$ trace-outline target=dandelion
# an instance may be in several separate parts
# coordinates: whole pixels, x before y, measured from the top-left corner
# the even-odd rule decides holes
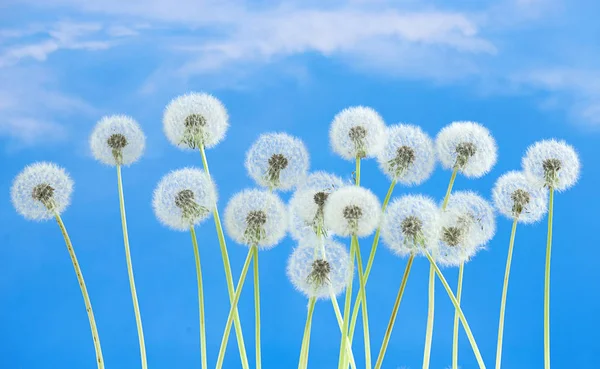
[[[55,218],[64,238],[75,271],[85,304],[94,344],[98,369],[104,369],[104,363],[102,350],[90,299],[80,266],[65,226],[60,214],[68,207],[73,189],[73,182],[65,170],[55,164],[46,162],[38,162],[26,167],[14,180],[11,190],[11,198],[14,206],[18,213],[28,220],[41,221]]]
[[[260,136],[247,153],[245,165],[250,176],[255,180],[258,185],[272,189],[289,190],[303,181],[306,176],[309,165],[309,159],[307,151],[302,141],[284,133],[268,133]]]
[[[377,112],[370,108],[361,106],[345,108],[335,116],[330,128],[330,141],[333,151],[346,160],[351,160],[376,157],[383,148],[385,143],[386,128],[383,120]]]
[[[551,140],[544,140],[534,144],[529,147],[525,156],[522,161],[522,166],[525,172],[533,178],[537,182],[538,186],[544,186],[549,188],[549,206],[547,246],[546,250],[544,316],[544,355],[545,369],[550,369],[550,313],[549,309],[550,303],[550,270],[552,239],[554,191],[563,191],[575,185],[579,177],[581,165],[577,154],[574,148],[563,141]]]
[[[127,166],[132,164],[139,160],[145,149],[145,136],[137,122],[130,117],[122,115],[105,116],[98,122],[93,131],[90,138],[90,148],[95,158],[102,163],[111,166]]]
[[[381,215],[381,207],[378,199],[370,190],[356,186],[347,186],[337,191],[330,195],[324,209],[324,221],[325,227],[332,230],[336,234],[340,236],[346,237],[354,235],[358,237],[366,237],[373,233],[378,225]]]

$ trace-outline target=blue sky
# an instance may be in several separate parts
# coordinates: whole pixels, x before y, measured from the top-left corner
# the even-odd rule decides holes
[[[151,368],[195,368],[200,367],[194,261],[189,235],[165,230],[156,220],[149,205],[154,184],[169,170],[200,163],[199,155],[181,152],[169,145],[161,131],[162,112],[169,99],[191,90],[213,92],[229,109],[232,124],[226,140],[208,153],[223,207],[234,192],[253,185],[243,169],[244,153],[261,132],[284,131],[302,138],[310,151],[313,170],[328,170],[349,178],[353,168],[328,150],[327,126],[337,111],[358,103],[376,108],[388,123],[411,122],[433,135],[452,120],[476,120],[490,128],[499,145],[499,162],[490,174],[479,180],[458,179],[456,189],[474,189],[488,198],[495,179],[507,170],[518,169],[525,148],[539,138],[563,138],[578,149],[584,167],[579,185],[556,197],[552,287],[552,350],[554,368],[600,368],[598,341],[600,301],[594,275],[599,254],[596,210],[600,205],[596,191],[600,176],[597,162],[600,121],[600,51],[597,45],[599,5],[591,1],[532,0],[430,2],[390,1],[272,2],[165,0],[136,1],[6,0],[0,4],[0,159],[0,304],[0,368],[94,368],[94,353],[81,295],[60,234],[54,222],[35,224],[18,217],[10,204],[9,191],[12,179],[25,165],[38,160],[55,161],[68,169],[76,183],[73,203],[64,216],[81,263],[93,303],[108,368],[139,368],[137,339],[124,258],[114,171],[93,161],[86,141],[96,121],[105,114],[125,113],[137,118],[147,135],[147,151],[142,161],[124,171],[132,252]],[[504,369],[529,369],[542,367],[542,333],[543,274],[546,227],[544,222],[518,229],[506,318]],[[297,366],[307,301],[292,288],[285,275],[286,260],[294,244],[287,238],[279,247],[261,254],[264,369]],[[497,237],[465,268],[464,309],[488,367],[493,366],[499,304],[510,223],[499,217]],[[384,366],[388,369],[421,367],[426,315],[427,262],[415,262]],[[209,363],[214,363],[228,309],[223,269],[211,219],[198,229],[206,285]],[[380,249],[368,287],[373,352],[377,353],[406,262]],[[331,305],[322,301],[317,305],[311,348],[310,368],[330,368],[335,366],[339,341]],[[451,362],[452,308],[439,283],[431,369],[445,369]],[[431,180],[418,188],[397,188],[396,193],[423,193],[441,199],[450,174],[438,167]],[[253,347],[253,292],[249,283],[239,304],[248,348]],[[363,184],[383,198],[389,184],[371,160],[363,164]],[[235,277],[239,274],[247,249],[228,242]],[[461,336],[461,368],[477,368],[465,335]],[[235,343],[232,339],[225,368],[239,368]],[[362,334],[357,330],[355,352],[362,363]],[[447,277],[454,285],[457,271],[446,270]],[[370,241],[361,242],[366,254]]]

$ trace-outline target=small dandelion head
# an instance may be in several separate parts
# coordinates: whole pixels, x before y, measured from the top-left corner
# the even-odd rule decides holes
[[[369,158],[377,156],[382,149],[385,142],[385,132],[386,128],[383,120],[375,110],[367,107],[358,106],[349,108],[343,110],[335,116],[330,128],[330,140],[333,151],[345,159],[349,160],[353,160],[357,158]]]
[[[251,190],[245,190],[233,196],[230,200],[225,211],[225,225],[229,235],[237,242],[249,246],[256,246],[260,249],[268,249],[273,247],[281,241],[287,232],[288,222],[286,208],[278,196],[267,191],[253,189]]]
[[[14,206],[18,213],[27,219],[37,221],[41,221],[51,219],[57,214],[61,214],[69,206],[74,183],[64,169],[52,163],[39,162],[28,166],[15,178],[11,191],[11,198]]]
[[[430,177],[434,169],[436,160],[435,156],[435,152],[431,138],[418,127],[413,125],[402,124],[398,124],[389,127],[387,130],[387,138],[384,148],[379,154],[377,158],[381,169],[391,180],[395,180],[405,185],[416,185],[420,184]]]
[[[260,136],[247,153],[245,166],[249,174],[259,185],[273,189],[286,190],[290,190],[304,180],[309,166],[309,158],[308,153],[302,141],[289,135],[282,133],[268,133]]]
[[[532,177],[522,172],[512,171],[503,175],[498,179],[492,192],[494,203],[499,212],[511,220],[517,218],[519,222],[526,223],[533,223],[540,220],[546,214],[547,210],[548,191],[543,187],[539,186]]]
[[[442,165],[447,169],[457,169],[467,177],[476,178],[480,177],[488,173],[497,161],[497,147],[494,139],[491,135],[488,129],[477,123],[473,122],[454,122],[443,128],[439,133],[436,139],[437,153]]]
[[[536,143],[529,147],[525,156],[522,162],[523,170],[535,179],[539,186],[551,187],[559,191],[565,190],[573,186],[578,181],[581,165],[578,156],[574,148],[563,141],[551,140],[545,140]]]
[[[154,192],[153,203],[154,212],[161,223],[175,230],[182,231],[187,231],[207,219],[215,208],[217,199],[217,192],[213,181],[203,170],[195,168],[186,168],[174,171],[164,176],[158,184]]]
[[[138,123],[130,117],[122,115],[105,116],[98,122],[90,138],[90,148],[95,158],[102,163],[113,166],[120,165],[129,165],[139,160],[145,148],[145,137]]]
[[[370,191],[364,188],[356,186],[347,186],[336,191],[330,195],[324,209],[324,223],[326,228],[331,230],[336,234],[342,236],[348,236],[355,235],[359,237],[366,237],[373,233],[379,222],[381,215],[381,209],[379,201],[375,195]]]
[[[221,102],[216,98],[211,95],[204,93],[190,93],[175,98],[166,107],[163,118],[163,124],[165,133],[170,142],[174,145],[183,150],[192,150],[197,149],[202,146],[206,148],[211,148],[218,144],[224,137],[229,126],[227,111]]]

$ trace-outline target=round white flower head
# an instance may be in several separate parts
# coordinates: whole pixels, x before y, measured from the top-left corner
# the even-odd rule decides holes
[[[329,196],[324,209],[324,223],[326,228],[332,230],[336,235],[343,236],[348,236],[355,235],[358,237],[366,237],[373,233],[379,224],[381,216],[381,208],[380,203],[376,196],[369,190],[358,186],[346,186],[336,191]]]
[[[522,166],[525,172],[535,178],[540,186],[552,187],[558,191],[563,191],[573,186],[577,181],[579,177],[581,165],[577,154],[574,148],[565,142],[552,139],[538,142],[529,147],[525,156],[522,161]]]
[[[330,141],[333,151],[346,160],[353,160],[357,158],[369,158],[377,156],[382,149],[385,143],[386,126],[380,115],[374,110],[370,108],[361,106],[345,108],[335,116],[330,128]]]
[[[69,206],[74,183],[64,169],[52,163],[44,162],[37,162],[24,168],[22,172],[18,174],[13,183],[11,190],[11,198],[14,206],[17,212],[27,219],[37,221],[47,220],[55,217],[55,214],[61,214]]]
[[[475,122],[455,122],[443,128],[438,134],[436,140],[437,154],[444,168],[449,169],[457,169],[467,177],[476,178],[480,177],[488,173],[496,163],[497,157],[497,147],[494,139],[487,128]]]
[[[303,181],[306,176],[309,165],[309,156],[304,144],[301,140],[284,133],[270,133],[261,135],[248,151],[245,164],[249,175],[261,186],[282,190],[289,190]]]
[[[435,166],[436,158],[433,142],[429,136],[418,126],[402,124],[391,126],[387,129],[387,140],[384,148],[377,157],[381,169],[391,180],[395,180],[405,185],[417,185],[422,183],[430,177]]]
[[[329,299],[331,296],[330,290],[336,296],[343,292],[348,282],[353,276],[353,271],[350,267],[350,258],[347,250],[339,243],[331,239],[319,239],[314,235],[309,235],[300,241],[298,246],[291,255],[288,261],[287,272],[288,276],[295,288],[310,298],[314,297],[318,299]]]
[[[351,181],[345,182],[338,176],[334,174],[323,171],[315,171],[310,174],[297,186],[297,190],[301,190],[306,188],[331,189],[338,189],[345,185],[353,184]]]
[[[405,256],[413,253],[417,255],[422,253],[423,248],[431,249],[438,243],[440,210],[431,198],[418,195],[406,195],[392,201],[387,208],[382,220],[381,231],[383,242],[395,253],[401,256]]]
[[[532,177],[527,175],[522,172],[510,171],[502,176],[498,179],[492,192],[495,205],[500,213],[512,220],[517,218],[519,222],[526,223],[533,223],[540,220],[545,214],[547,210],[548,193],[546,189],[537,185]]]
[[[174,171],[166,175],[162,178],[154,192],[153,203],[154,212],[161,223],[173,229],[181,231],[186,231],[208,218],[215,208],[217,199],[217,193],[215,185],[211,178],[203,170],[195,168],[186,168]]]
[[[190,93],[175,98],[166,107],[163,118],[164,132],[171,143],[181,149],[186,150],[192,150],[200,147],[211,148],[218,144],[224,137],[229,126],[228,119],[228,114],[223,104],[216,98],[209,94],[203,93]]]
[[[104,117],[98,122],[93,131],[90,138],[90,147],[93,154],[96,159],[104,164],[113,166],[122,165],[129,165],[137,161],[143,153],[145,148],[145,136],[137,122],[130,117],[123,115],[114,115]]]
[[[229,234],[236,242],[249,246],[255,245],[262,249],[268,249],[273,247],[281,241],[285,235],[288,228],[286,207],[278,196],[267,191],[255,189],[250,189],[239,192],[230,199],[225,211],[225,225]]]
[[[446,209],[456,209],[468,218],[468,222],[471,222],[470,233],[472,240],[479,246],[483,246],[492,239],[495,234],[496,228],[495,212],[493,206],[486,200],[472,191],[455,191],[450,197]]]

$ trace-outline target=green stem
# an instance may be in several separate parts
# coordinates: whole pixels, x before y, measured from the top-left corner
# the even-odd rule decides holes
[[[495,369],[501,369],[501,364],[503,337],[504,326],[505,310],[506,303],[509,278],[511,267],[512,257],[518,221],[518,217],[515,217],[513,221],[506,264],[506,267],[504,279],[502,296],[500,309],[500,313],[498,333],[497,347],[496,360],[496,364]]]
[[[233,304],[234,296],[235,293],[232,272],[222,225],[220,219],[219,212],[216,204],[213,211],[213,215],[224,267],[228,294],[231,304]],[[241,324],[237,307],[234,312],[234,324],[240,357],[243,369],[247,369],[249,367]],[[204,146],[200,146],[200,150],[203,166],[206,173],[210,178],[210,173],[208,163],[205,152]]]
[[[434,317],[435,309],[435,271],[432,265],[430,268],[428,290],[428,316],[426,330],[426,334],[424,354],[423,365],[423,369],[429,368],[433,334]]]
[[[316,297],[311,297],[309,300],[307,317],[304,331],[299,362],[298,369],[306,369],[308,364],[308,356],[310,341],[310,336],[312,323],[312,319],[315,307],[316,301]]]
[[[357,267],[358,271],[360,288],[359,289],[358,296],[362,296],[362,309],[363,331],[364,335],[365,357],[365,364],[367,369],[372,368],[371,361],[371,353],[370,338],[369,325],[367,304],[365,284],[365,279],[363,273],[363,267],[361,254],[359,245],[356,236],[353,236],[356,245],[356,249]]]
[[[459,327],[459,314],[455,311],[453,331],[453,350],[452,369],[458,369],[458,343],[459,337],[458,339]],[[458,280],[457,287],[457,293],[456,298],[460,306],[461,301],[463,280],[464,270],[464,264],[465,263],[461,262],[459,268]]]
[[[121,166],[117,164],[118,189],[119,195],[121,219],[124,243],[127,267],[130,285],[138,334],[142,369],[147,369],[147,364],[145,344],[140,310],[137,296],[130,250],[127,224],[124,197],[122,181]]]
[[[237,306],[240,298],[243,287],[249,268],[250,264],[252,261],[254,253],[257,253],[257,250],[255,246],[250,248],[244,264],[242,270],[231,304],[230,310],[228,316],[224,333],[222,339],[217,362],[216,369],[221,369],[222,367],[226,349],[229,338],[231,327],[234,320],[235,314],[237,310]],[[244,366],[244,369],[248,369],[248,366]]]
[[[259,270],[258,253],[255,246],[254,258],[254,290],[255,312],[255,333],[256,337],[255,342],[256,346],[256,369],[261,369],[261,324],[260,301],[260,293],[259,274]]]
[[[199,309],[200,338],[202,368],[207,369],[207,349],[206,344],[205,321],[205,313],[204,298],[203,285],[200,256],[197,239],[194,227],[192,226],[190,229],[195,258],[197,278]]]
[[[445,210],[447,206],[453,187],[458,171],[458,167],[454,167],[449,184],[447,190],[442,206],[442,210]]]
[[[356,186],[358,186],[360,185],[361,167],[361,158],[357,156],[356,158],[356,162],[355,181]]]
[[[407,284],[408,279],[414,259],[414,255],[415,254],[411,253],[408,259],[401,284],[398,293],[386,331],[383,341],[381,349],[376,362],[375,369],[380,369],[382,365],[384,358],[395,322],[405,288]]]
[[[471,330],[458,302],[445,278],[436,264],[433,258],[427,249],[424,248],[423,251],[425,255],[428,259],[435,272],[442,283],[456,310],[458,311],[460,319],[464,328],[477,360],[480,369],[484,369],[486,368],[475,340]]]
[[[346,349],[349,345],[351,348],[351,343],[348,338],[348,324],[351,305],[351,301],[353,286],[353,278],[350,278],[347,284],[345,294],[344,317],[342,327],[342,339],[338,369],[347,369],[346,353]],[[350,270],[354,270],[354,262],[356,250],[355,242],[351,241],[350,254],[350,264],[349,266]],[[351,239],[354,240],[354,237]]]
[[[548,224],[547,245],[546,252],[545,275],[544,298],[544,363],[545,369],[550,369],[550,275],[551,257],[552,239],[553,217],[554,193],[554,188],[550,186],[549,195],[549,205]]]
[[[74,250],[65,226],[59,214],[55,212],[55,218],[60,228],[65,241],[78,281],[84,300],[92,335],[96,356],[96,360],[98,369],[104,369],[104,361],[99,336],[91,303],[84,279]]]

